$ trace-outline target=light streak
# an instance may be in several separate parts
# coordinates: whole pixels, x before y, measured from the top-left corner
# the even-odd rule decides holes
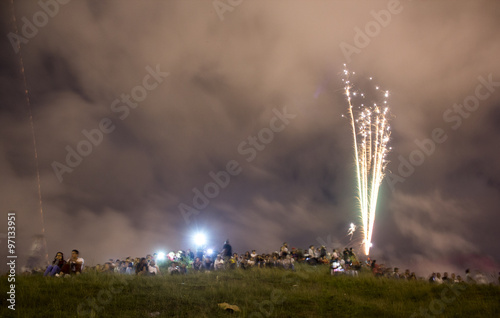
[[[47,245],[45,235],[45,230],[41,186],[38,158],[37,146],[34,126],[29,92],[26,77],[23,58],[22,58],[20,42],[17,40],[17,47],[19,59],[19,63],[20,71],[22,75],[24,86],[24,91],[31,130],[33,147],[34,151],[34,158],[35,164],[37,185],[38,191],[39,206],[41,222],[41,228],[43,240],[44,258],[45,263],[49,264],[48,255]],[[19,37],[19,32],[17,26],[17,22],[13,0],[10,1],[12,13],[12,25],[15,34]]]
[[[387,118],[389,114],[389,109],[387,105],[388,91],[382,91],[379,86],[374,86],[377,95],[381,93],[381,97],[376,96],[375,101],[382,97],[383,107],[376,103],[366,102],[355,103],[352,96],[357,97],[359,94],[361,99],[365,99],[365,94],[361,92],[355,92],[353,85],[350,79],[350,75],[355,73],[349,72],[344,63],[344,71],[343,78],[345,93],[347,97],[352,128],[356,169],[356,176],[359,206],[360,207],[364,250],[365,254],[369,256],[369,250],[372,245],[371,241],[373,234],[379,188],[384,176],[384,171],[387,164],[386,156],[390,148],[387,147],[390,137],[390,127]]]
[[[353,236],[356,229],[356,225],[354,223],[350,223],[350,226],[348,232],[348,236],[350,236],[350,241],[351,241]]]

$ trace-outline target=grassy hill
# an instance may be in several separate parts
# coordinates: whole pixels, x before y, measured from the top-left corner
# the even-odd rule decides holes
[[[472,284],[437,285],[422,281],[411,282],[372,277],[371,273],[361,273],[359,277],[330,276],[328,267],[299,265],[295,272],[276,269],[266,269],[236,270],[220,272],[192,273],[185,275],[142,277],[113,274],[89,273],[69,278],[42,277],[37,275],[16,277],[16,311],[8,310],[4,292],[1,301],[0,317],[293,317],[500,317],[500,286]],[[218,303],[227,303],[238,306],[241,311],[232,313],[219,308]],[[7,290],[7,278],[1,280],[2,291]]]

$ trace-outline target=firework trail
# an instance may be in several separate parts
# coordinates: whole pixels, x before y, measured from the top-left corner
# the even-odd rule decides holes
[[[348,230],[348,236],[350,236],[350,241],[351,241],[353,236],[356,229],[356,225],[354,223],[350,223],[350,226]]]
[[[363,92],[356,90],[350,78],[354,73],[349,72],[344,63],[344,74],[343,79],[345,92],[348,103],[353,135],[358,193],[358,197],[361,213],[364,250],[365,254],[369,255],[374,226],[376,208],[379,188],[384,176],[384,172],[387,162],[385,158],[390,148],[387,147],[390,134],[390,128],[387,118],[389,109],[387,104],[387,100],[389,95],[388,91],[383,91],[377,86],[373,87],[376,101],[381,101],[381,104],[369,101]]]
[[[45,230],[42,198],[40,176],[38,161],[37,142],[36,144],[35,132],[32,113],[31,108],[30,96],[27,83],[23,59],[22,59],[20,42],[17,40],[16,45],[19,58],[19,65],[23,80],[25,97],[31,130],[33,146],[37,185],[38,189],[39,208],[40,212],[41,221],[42,239],[43,244],[44,260],[47,265],[49,265],[47,248],[45,236]],[[19,37],[19,32],[17,26],[17,21],[15,12],[14,1],[10,0],[12,20],[11,22],[14,33]]]

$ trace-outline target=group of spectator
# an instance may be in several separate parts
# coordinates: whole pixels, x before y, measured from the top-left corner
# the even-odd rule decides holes
[[[51,264],[47,268],[44,273],[44,276],[51,276],[62,277],[73,274],[77,275],[81,274],[84,267],[84,259],[79,256],[79,251],[75,249],[71,251],[71,256],[68,260],[64,260],[64,256],[62,252],[57,252]]]
[[[449,274],[445,271],[442,276],[439,272],[437,273],[432,273],[428,279],[430,283],[440,284],[447,283],[467,283],[488,284],[489,280],[481,273],[477,273],[474,277],[471,272],[470,269],[466,269],[464,278],[454,273]],[[498,283],[500,286],[500,271],[498,274]]]
[[[167,274],[185,274],[189,272],[218,271],[239,268],[243,269],[256,268],[278,268],[295,270],[295,263],[303,263],[311,265],[325,265],[330,266],[331,275],[346,275],[357,276],[359,271],[364,267],[371,271],[374,276],[413,281],[418,279],[415,273],[407,269],[402,274],[397,267],[387,268],[368,257],[365,261],[361,262],[351,248],[346,248],[341,252],[335,248],[330,254],[324,246],[316,247],[312,245],[303,250],[294,248],[289,248],[287,242],[283,243],[279,250],[272,253],[259,254],[254,250],[240,254],[232,252],[232,248],[227,239],[219,253],[214,253],[199,247],[195,253],[189,249],[185,251],[171,252],[167,255],[165,260],[159,259],[157,252],[141,258],[127,257],[121,260],[110,259],[102,265],[98,264],[85,270],[97,272],[141,275],[146,276]],[[52,263],[45,271],[44,276],[56,276],[60,277],[73,274],[78,275],[84,270],[84,259],[80,257],[78,250],[73,250],[69,259],[65,261],[62,251],[57,253]],[[444,283],[477,282],[481,283],[481,279],[473,279],[468,269],[464,279],[459,275],[444,273],[432,273],[428,279],[429,282],[439,284]],[[158,264],[162,265],[161,271]]]
[[[444,272],[442,276],[440,272],[436,273],[433,272],[430,276],[428,280],[431,283],[441,284],[446,283],[459,283],[464,282],[463,278],[459,275],[458,276],[454,273],[452,273],[449,277],[447,272]],[[473,281],[472,277],[468,274],[467,269],[466,274],[466,278],[465,282],[471,282]]]

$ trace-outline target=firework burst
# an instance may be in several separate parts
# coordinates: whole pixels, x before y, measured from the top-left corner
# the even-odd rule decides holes
[[[356,89],[351,81],[351,77],[354,73],[349,72],[344,63],[344,75],[342,80],[344,83],[344,88],[348,103],[353,135],[358,193],[358,197],[361,214],[362,229],[364,250],[365,254],[369,256],[369,250],[372,245],[371,241],[373,233],[376,210],[379,188],[384,176],[384,171],[387,164],[386,156],[389,150],[388,145],[390,134],[390,128],[387,117],[389,113],[388,102],[389,92],[382,90],[377,85],[370,85],[373,92],[373,96],[368,96],[363,92]],[[370,84],[372,83],[372,78],[369,78]]]

